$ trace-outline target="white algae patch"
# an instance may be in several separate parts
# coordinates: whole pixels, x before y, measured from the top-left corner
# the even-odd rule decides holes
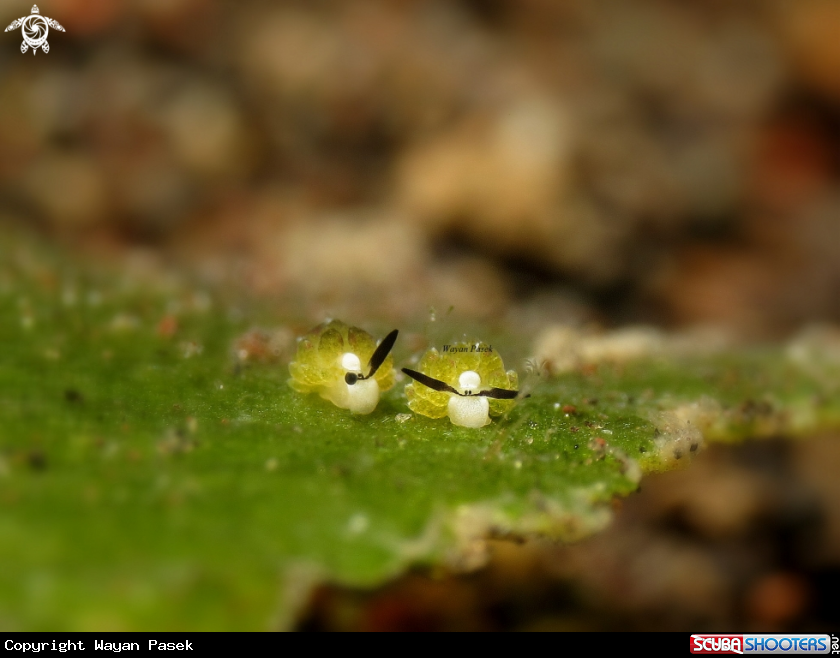
[[[837,368],[840,364],[840,328],[830,325],[812,325],[799,332],[786,346],[785,355],[789,361],[802,368],[812,374],[821,372],[828,368]]]
[[[663,466],[672,466],[673,463],[697,452],[703,441],[702,432],[688,420],[682,418],[674,412],[668,411],[659,413],[655,419],[657,429],[655,444],[660,461]]]
[[[538,537],[569,543],[578,541],[605,528],[611,522],[613,515],[611,507],[605,503],[602,486],[596,486],[574,490],[565,502],[549,498],[538,492],[533,492],[524,506],[512,496],[460,505],[453,509],[436,514],[418,538],[399,543],[399,554],[408,563],[428,560],[430,556],[436,556],[450,568],[457,571],[470,571],[484,566],[489,558],[488,540],[495,539],[519,540]]]
[[[603,333],[590,330],[582,330],[566,325],[556,325],[546,329],[536,338],[534,351],[536,362],[545,364],[551,373],[556,374],[577,370],[586,366],[604,363],[622,363],[643,358],[713,353],[729,345],[729,340],[722,332],[712,329],[701,328],[678,334],[667,334],[655,328],[646,326],[633,326]]]

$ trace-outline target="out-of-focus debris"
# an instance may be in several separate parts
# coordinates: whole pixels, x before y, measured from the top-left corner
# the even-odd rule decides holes
[[[545,364],[551,373],[562,373],[604,363],[619,364],[646,357],[708,354],[722,349],[731,343],[724,331],[712,328],[699,328],[681,333],[669,334],[653,327],[645,326],[628,327],[607,332],[574,328],[570,325],[558,325],[546,328],[537,336],[534,346],[534,357],[536,362]]]
[[[831,103],[838,91],[831,37],[837,12],[829,0],[783,5],[768,3],[571,2],[327,3],[275,7],[253,0],[228,5],[208,0],[149,1],[125,5],[58,0],[54,12],[68,28],[67,38],[83,57],[36,66],[27,59],[8,55],[0,88],[0,194],[33,220],[71,237],[113,247],[127,241],[167,246],[260,295],[293,292],[315,314],[374,285],[382,308],[402,316],[411,308],[456,306],[461,317],[497,315],[516,302],[573,291],[585,319],[635,310],[634,319],[726,324],[743,333],[778,333],[807,317],[840,318],[831,286],[839,277],[828,222],[813,217],[837,187]],[[390,249],[392,267],[370,253]],[[784,89],[801,89],[803,98],[787,99]],[[557,316],[547,307],[543,323]]]

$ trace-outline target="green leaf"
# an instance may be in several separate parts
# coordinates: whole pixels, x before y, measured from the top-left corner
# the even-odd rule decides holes
[[[418,563],[468,568],[482,563],[487,536],[540,536],[572,541],[603,528],[610,520],[612,499],[636,491],[643,472],[687,462],[706,436],[719,439],[785,432],[803,434],[840,425],[840,405],[836,402],[837,363],[811,355],[810,349],[742,351],[702,357],[646,358],[619,365],[601,364],[549,378],[519,369],[531,394],[504,417],[477,431],[408,413],[402,383],[387,393],[370,416],[353,416],[314,395],[297,394],[287,386],[290,330],[281,331],[277,349],[286,357],[274,360],[270,335],[254,360],[233,346],[265,315],[240,309],[197,288],[125,272],[94,275],[19,237],[9,236],[0,248],[0,617],[0,630],[176,629],[264,629],[289,627],[313,584],[326,580],[357,586],[374,586]],[[528,344],[523,337],[506,336],[510,345]],[[408,356],[397,343],[397,364]]]

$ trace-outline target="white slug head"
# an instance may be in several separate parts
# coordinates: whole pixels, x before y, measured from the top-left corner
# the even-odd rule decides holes
[[[334,320],[317,327],[300,340],[295,360],[289,366],[291,377],[288,384],[298,392],[305,393],[315,392],[339,407],[357,414],[370,414],[377,406],[381,392],[393,386],[393,359],[390,353],[398,334],[395,329],[378,344],[369,333]]]
[[[322,391],[322,396],[329,400],[338,407],[350,410],[353,414],[370,414],[376,407],[380,398],[380,388],[375,378],[368,379],[357,379],[352,385],[343,379]]]
[[[489,401],[486,397],[477,395],[481,389],[481,378],[479,374],[471,369],[461,373],[458,378],[459,391],[462,395],[451,394],[447,407],[449,418],[453,424],[465,427],[474,428],[482,427],[490,423],[489,410]]]
[[[478,428],[483,427],[491,422],[489,414],[489,402],[486,397],[474,395],[468,396],[461,396],[452,394],[448,403],[448,416],[453,424],[470,428]]]
[[[481,385],[481,377],[476,371],[468,370],[459,375],[458,380],[461,394],[470,395],[479,392]]]
[[[361,369],[361,361],[357,355],[348,351],[341,356],[341,366],[345,371],[357,374],[358,376],[362,376]]]
[[[345,373],[341,381],[336,384],[334,393],[330,399],[338,406],[347,409],[356,414],[369,414],[374,410],[378,403],[380,396],[380,389],[375,377],[365,378],[362,372],[361,359],[355,354],[348,352],[341,355],[341,365]]]

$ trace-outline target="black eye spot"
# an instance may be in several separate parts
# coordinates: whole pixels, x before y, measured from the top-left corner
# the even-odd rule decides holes
[[[358,381],[358,377],[359,376],[354,373],[348,372],[345,376],[345,382],[349,385],[353,385]]]

